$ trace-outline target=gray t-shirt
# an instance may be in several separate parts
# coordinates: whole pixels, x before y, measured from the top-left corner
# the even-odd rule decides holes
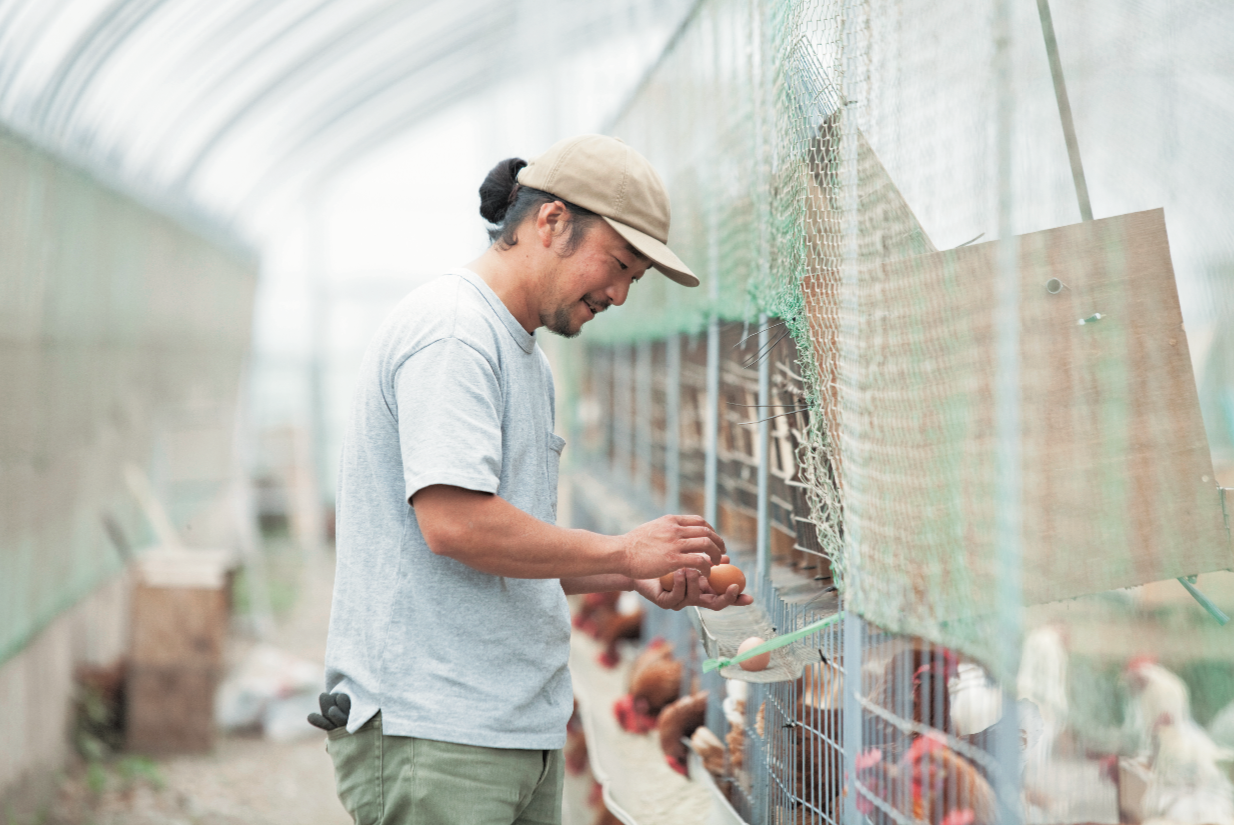
[[[408,500],[425,486],[443,484],[496,494],[539,520],[555,522],[558,466],[564,440],[554,434],[554,389],[547,358],[491,289],[474,273],[461,269],[434,280],[409,294],[378,330],[364,357],[342,453],[337,501],[337,568],[326,658],[326,690],[348,693],[353,702],[347,729],[354,731],[380,709],[384,733],[498,748],[553,749],[565,746],[565,727],[572,710],[572,689],[567,665],[570,627],[567,603],[559,580],[513,579],[486,574],[429,550]]]

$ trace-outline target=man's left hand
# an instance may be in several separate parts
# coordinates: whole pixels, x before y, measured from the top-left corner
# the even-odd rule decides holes
[[[658,579],[634,580],[634,590],[663,609],[679,610],[690,605],[717,611],[732,605],[744,606],[752,603],[752,597],[747,594],[738,595],[738,585],[731,585],[725,593],[716,593],[706,578],[693,568],[683,568],[674,573],[672,590],[665,590]],[[721,556],[721,564],[729,563],[728,556]]]

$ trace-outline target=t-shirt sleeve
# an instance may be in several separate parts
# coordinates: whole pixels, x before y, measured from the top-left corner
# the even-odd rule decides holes
[[[499,486],[502,458],[501,391],[499,380],[490,361],[473,347],[457,339],[447,337],[420,350],[403,362],[394,375],[398,426],[407,500],[426,486],[444,484],[482,492],[496,493]]]

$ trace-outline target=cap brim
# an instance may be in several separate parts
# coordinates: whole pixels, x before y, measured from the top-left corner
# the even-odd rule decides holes
[[[684,286],[695,287],[700,284],[698,277],[663,243],[647,234],[605,216],[602,216],[606,222],[636,249],[652,261],[652,265],[670,279]]]

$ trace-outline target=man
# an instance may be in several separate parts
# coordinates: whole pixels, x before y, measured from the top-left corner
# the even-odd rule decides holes
[[[650,266],[688,287],[699,281],[666,246],[670,208],[661,180],[644,158],[616,139],[591,134],[557,143],[529,165],[515,159],[498,165],[481,186],[482,213],[492,224],[492,246],[476,261],[411,293],[379,329],[365,355],[340,467],[337,533],[338,561],[321,713],[310,720],[327,729],[340,798],[357,823],[500,825],[561,822],[562,756],[573,696],[567,666],[570,624],[565,595],[633,589],[663,609],[694,605],[715,609],[751,602],[735,590],[714,594],[703,575],[725,558],[722,538],[699,516],[665,516],[617,537],[554,527],[558,462],[565,442],[553,433],[553,379],[533,332],[542,326],[570,338],[607,306],[619,305]],[[658,577],[675,571],[672,590],[662,589]]]

